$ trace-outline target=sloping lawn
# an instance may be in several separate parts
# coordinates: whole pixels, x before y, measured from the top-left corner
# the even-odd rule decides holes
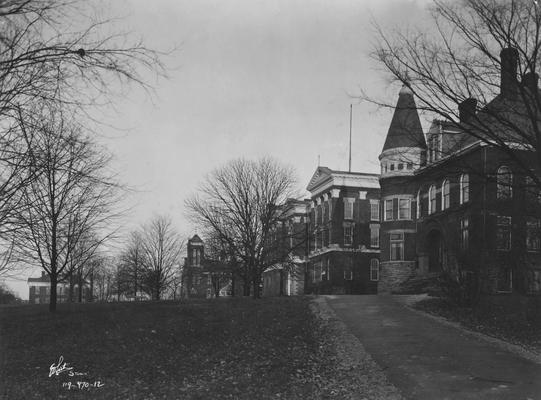
[[[0,309],[0,396],[6,399],[59,399],[63,398],[134,399],[201,399],[232,398],[236,399],[299,398],[315,398],[317,376],[313,376],[317,370],[318,336],[322,334],[305,298],[268,298],[260,300],[234,298],[183,302],[157,302],[90,304],[60,304],[56,314],[50,314],[45,306],[19,306]],[[59,367],[49,377],[51,363]],[[62,371],[63,362],[68,369]]]

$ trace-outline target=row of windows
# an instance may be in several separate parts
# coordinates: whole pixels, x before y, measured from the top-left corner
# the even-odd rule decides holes
[[[412,162],[408,162],[406,163],[395,163],[383,164],[381,168],[382,168],[382,173],[386,173],[390,171],[394,171],[396,170],[400,171],[405,169],[408,170],[412,170],[413,168],[413,164]]]
[[[330,221],[332,213],[332,202],[324,202],[321,206],[317,206],[314,211],[316,223],[321,223],[324,221]],[[344,219],[349,220],[353,220],[353,212],[355,200],[354,198],[344,198]],[[379,201],[375,200],[370,200],[370,221],[379,221],[380,218],[379,213]]]
[[[398,210],[398,220],[406,220],[411,219],[411,199],[397,198]],[[384,205],[385,205],[384,216],[384,221],[390,221],[394,219],[394,209],[393,211],[394,203],[394,199],[386,199]]]
[[[311,271],[312,282],[315,283],[323,281],[330,281],[331,279],[330,259],[327,259],[325,268],[323,265],[323,262],[316,263]],[[379,281],[380,269],[379,260],[374,258],[370,260],[370,281]],[[343,279],[349,281],[353,280],[353,272],[351,268],[348,268],[343,270]]]
[[[446,179],[442,182],[441,188],[437,188],[434,184],[430,186],[428,193],[428,214],[431,214],[437,211],[437,197],[439,193],[441,196],[441,210],[447,209],[451,206],[450,195],[450,181]],[[469,174],[461,174],[459,181],[459,204],[463,204],[469,201]],[[422,215],[421,200],[421,191],[419,191],[417,197],[417,212],[420,217]]]
[[[323,229],[323,230],[315,232],[315,248],[319,249],[330,243],[330,233],[328,229]],[[343,239],[344,246],[352,246],[354,242],[354,224],[349,224],[343,227]],[[370,247],[375,248],[379,248],[379,225],[370,225]]]

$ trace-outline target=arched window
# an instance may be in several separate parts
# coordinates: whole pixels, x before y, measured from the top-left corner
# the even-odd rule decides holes
[[[433,184],[429,189],[429,214],[436,212],[436,188]]]
[[[450,207],[450,184],[449,180],[445,179],[442,185],[442,209],[444,210]]]
[[[379,281],[379,260],[377,259],[371,259],[370,262],[370,280],[373,281]]]
[[[497,199],[507,199],[512,197],[512,184],[513,178],[511,170],[506,166],[501,166],[497,172]]]
[[[463,204],[469,201],[469,175],[467,174],[462,174],[460,178],[460,204]]]

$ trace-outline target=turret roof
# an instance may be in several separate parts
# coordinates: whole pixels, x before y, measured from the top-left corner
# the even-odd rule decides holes
[[[412,91],[405,83],[400,91],[398,99],[393,116],[382,151],[395,148],[403,147],[426,148],[426,143]]]

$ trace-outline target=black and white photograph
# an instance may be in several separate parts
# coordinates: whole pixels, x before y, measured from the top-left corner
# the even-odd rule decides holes
[[[0,0],[0,399],[229,400],[541,400],[541,151],[541,2],[532,0],[27,0]]]

